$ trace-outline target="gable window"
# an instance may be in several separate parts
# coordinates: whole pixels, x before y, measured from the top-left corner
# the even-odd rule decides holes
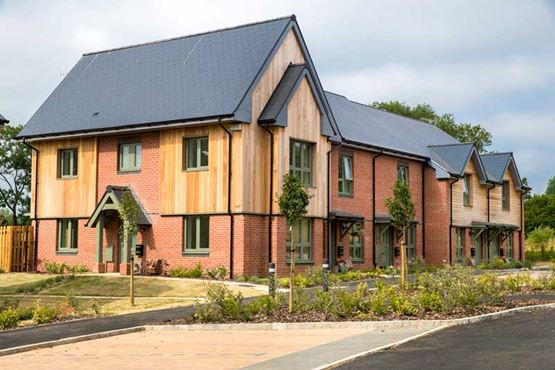
[[[352,157],[344,155],[339,155],[339,182],[338,184],[339,194],[344,195],[353,195],[353,167],[352,165],[353,161]]]
[[[209,253],[209,216],[187,216],[184,220],[184,253]]]
[[[465,228],[457,227],[456,230],[456,262],[459,263],[463,263],[464,261],[464,257],[465,235]]]
[[[60,252],[76,253],[78,246],[78,219],[59,219],[57,222],[57,250]]]
[[[197,138],[188,138],[184,139],[185,155],[185,170],[207,170],[208,168],[209,144],[208,137],[199,137]]]
[[[72,178],[77,176],[78,168],[78,162],[77,149],[64,149],[58,151],[58,178]]]
[[[291,173],[300,179],[302,183],[306,186],[312,186],[312,156],[313,144],[310,143],[292,140],[290,144],[290,169]]]
[[[406,184],[408,184],[408,166],[407,166],[403,164],[399,164],[397,167],[397,180],[402,182]]]
[[[302,218],[294,224],[295,250],[295,262],[312,262],[312,218]],[[290,261],[291,239],[291,234],[288,229],[286,232],[287,258],[288,262]]]
[[[504,181],[502,185],[502,209],[506,211],[510,210],[510,185],[508,181]]]
[[[464,206],[472,206],[472,190],[471,179],[471,175],[464,175],[463,184],[463,202]]]
[[[138,171],[141,169],[142,151],[142,143],[123,143],[119,145],[119,159],[118,170],[123,172],[130,171]]]
[[[350,256],[351,260],[356,261],[362,261],[363,259],[362,227],[362,223],[357,223],[352,226],[351,233],[349,242],[350,250]]]

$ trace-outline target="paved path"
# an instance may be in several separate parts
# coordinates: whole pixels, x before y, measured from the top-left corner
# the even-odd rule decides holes
[[[342,370],[371,369],[481,369],[495,370],[518,369],[551,370],[555,369],[555,310],[548,310],[525,313],[518,313],[513,316],[492,321],[444,329],[434,334],[408,343],[391,350],[385,351],[364,357],[342,366]]]
[[[0,369],[16,368],[21,369],[108,369],[115,368],[119,370],[134,369],[237,369],[246,367],[250,369],[268,369],[277,370],[312,369],[377,346],[382,346],[427,330],[427,328],[402,328],[387,330],[371,330],[360,327],[347,329],[246,330],[234,331],[205,331],[161,330],[147,331],[41,349],[0,357]]]

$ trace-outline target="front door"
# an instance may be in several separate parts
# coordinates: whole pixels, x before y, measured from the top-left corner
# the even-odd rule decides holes
[[[483,244],[483,240],[481,232],[478,236],[473,236],[473,246],[475,251],[474,260],[476,265],[480,264],[482,262]]]
[[[379,266],[390,266],[393,264],[392,247],[391,229],[389,224],[376,224],[375,230],[376,250],[376,264]]]
[[[493,239],[489,240],[488,247],[487,259],[490,260],[497,258],[498,254],[499,246],[499,237],[497,234]]]

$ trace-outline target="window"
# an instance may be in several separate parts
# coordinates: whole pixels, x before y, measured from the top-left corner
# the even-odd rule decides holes
[[[78,245],[78,220],[74,219],[60,219],[57,223],[58,228],[57,235],[57,250],[61,252],[65,252],[76,253]]]
[[[77,176],[78,168],[78,162],[77,149],[62,149],[64,150],[59,150],[58,155],[58,178],[71,178]]]
[[[312,219],[308,218],[303,218],[294,225],[295,249],[295,262],[312,262]],[[291,234],[288,229],[286,233],[287,257],[288,261],[290,260],[291,238]]]
[[[185,138],[185,170],[204,170],[208,169],[208,158],[209,152],[208,137],[201,137],[197,138]]]
[[[139,143],[125,143],[119,145],[119,166],[118,164],[119,171],[138,171],[141,169],[142,145]]]
[[[508,235],[507,239],[507,243],[506,247],[507,253],[507,257],[512,259],[513,258],[514,258],[513,239],[513,234],[512,232]]]
[[[339,157],[339,185],[338,183],[339,194],[344,195],[352,195],[353,191],[353,170],[352,163],[353,159],[349,156],[341,155]]]
[[[406,183],[404,184],[408,184],[408,166],[399,164],[397,167],[397,180]]]
[[[502,209],[506,211],[510,210],[510,186],[509,182],[505,181],[502,185]]]
[[[209,249],[209,216],[189,216],[184,218],[184,231],[185,235],[184,238],[185,242],[184,249],[184,253],[208,253]]]
[[[414,225],[407,229],[406,242],[406,254],[407,260],[414,259],[416,256],[415,248],[416,242],[416,226]]]
[[[464,206],[471,206],[472,204],[472,193],[471,176],[469,175],[465,175],[463,181],[463,202]]]
[[[351,260],[356,261],[363,261],[363,245],[362,241],[363,235],[362,236],[363,230],[363,224],[357,223],[352,226],[351,232],[349,244],[350,244],[350,256]]]
[[[305,186],[312,186],[312,144],[304,142],[296,141],[292,140],[290,147],[290,169],[291,173],[299,178]]]
[[[456,230],[456,262],[461,263],[465,262],[464,261],[464,257],[465,237],[465,228],[457,227]]]

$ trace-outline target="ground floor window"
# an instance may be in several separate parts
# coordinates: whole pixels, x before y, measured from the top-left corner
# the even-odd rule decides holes
[[[416,227],[417,226],[413,225],[407,229],[406,242],[406,255],[407,259],[414,259],[416,256]]]
[[[464,258],[465,236],[465,228],[460,227],[456,227],[456,262],[458,263],[462,263],[464,262]]]
[[[188,216],[184,218],[184,253],[209,253],[209,216]]]
[[[312,219],[308,218],[303,218],[298,221],[294,224],[295,252],[295,262],[312,262]],[[287,259],[290,260],[291,238],[291,234],[288,229],[286,235],[287,255]]]
[[[356,223],[352,226],[349,243],[350,249],[350,256],[351,260],[356,261],[363,261],[363,242],[362,244],[363,236],[363,223]]]
[[[57,221],[57,250],[61,252],[67,252],[76,253],[78,246],[78,219],[61,219]]]
[[[507,257],[510,258],[514,258],[513,238],[513,233],[512,232],[508,234],[506,248]]]

